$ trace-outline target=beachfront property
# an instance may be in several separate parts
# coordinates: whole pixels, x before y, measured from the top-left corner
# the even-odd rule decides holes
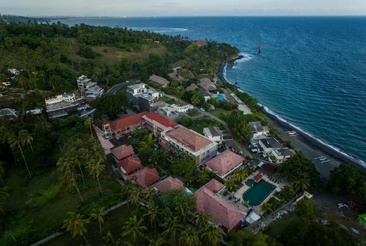
[[[159,107],[156,112],[161,115],[175,122],[180,122],[181,119],[180,116],[179,112],[174,109],[173,107],[169,106],[162,106],[164,107]]]
[[[279,143],[275,138],[271,137],[267,138],[265,138],[259,139],[259,146],[261,147],[263,156],[266,157],[267,157],[271,154],[273,150],[282,148],[282,144]]]
[[[149,80],[155,83],[164,88],[165,88],[171,83],[166,79],[164,78],[153,74],[153,76],[152,74],[149,78]]]
[[[204,136],[211,140],[219,143],[220,144],[222,143],[223,139],[223,134],[221,130],[217,127],[215,126],[211,126],[213,127],[203,128],[203,130]]]
[[[294,150],[287,148],[281,148],[279,149],[273,149],[271,153],[271,157],[273,157],[275,163],[279,164],[283,162],[287,159],[295,155],[296,154]]]
[[[259,138],[266,136],[268,133],[269,135],[269,128],[266,126],[262,126],[261,122],[259,121],[255,121],[257,122],[249,122],[253,136],[252,139]]]
[[[237,228],[239,228],[246,214],[227,202],[227,201],[218,195],[217,193],[224,189],[224,185],[218,181],[213,179],[203,186],[194,193],[196,197],[196,212],[202,212],[206,214],[210,215],[214,223],[220,227],[227,233]]]
[[[226,150],[213,158],[202,164],[212,171],[217,174],[220,178],[224,179],[230,174],[238,168],[243,165],[245,159],[241,156],[229,150]]]
[[[213,157],[217,155],[217,143],[207,138],[192,130],[186,128],[180,125],[179,125],[166,132],[161,132],[161,136],[159,140],[160,145],[173,153],[178,156],[185,156],[193,159],[197,165],[202,163],[208,160]]]
[[[216,86],[210,79],[206,78],[201,78],[203,79],[200,79],[198,84],[199,86],[207,91],[211,92],[215,92],[217,91],[217,87]]]
[[[164,132],[174,129],[172,128],[176,126],[179,125],[175,122],[161,115],[156,112],[152,112],[142,116],[142,118],[145,122],[144,127],[151,131],[155,137],[160,137],[162,132]]]
[[[97,85],[97,82],[92,82],[87,76],[83,75],[81,75],[81,76],[77,78],[77,85],[79,90],[81,94],[85,97],[86,101],[90,101],[95,99],[99,97],[104,93],[104,89],[103,89]]]

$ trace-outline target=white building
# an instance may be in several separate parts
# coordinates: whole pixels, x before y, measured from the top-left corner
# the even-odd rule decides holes
[[[165,93],[159,92],[151,88],[147,89],[146,86],[146,84],[142,83],[138,83],[140,84],[131,85],[127,87],[127,95],[128,99],[136,104],[138,103],[138,98],[141,97],[148,99],[150,101],[155,101],[161,97],[165,95],[163,94]]]
[[[257,122],[249,122],[249,124],[251,128],[253,136],[253,138],[257,138],[262,137],[270,133],[268,127],[262,125],[260,121],[255,121]]]
[[[260,139],[259,141],[259,145],[263,150],[263,156],[269,156],[272,152],[272,150],[274,150],[282,148],[282,146],[277,140],[272,137],[268,138]]]
[[[222,131],[218,128],[214,126],[212,127],[204,128],[203,131],[204,135],[211,140],[216,142],[221,143],[223,139],[223,135]]]
[[[162,106],[164,107],[159,107],[156,112],[165,117],[175,122],[180,122],[180,117],[179,112],[174,109],[173,107],[167,106]]]
[[[171,107],[175,109],[177,112],[182,113],[187,113],[189,110],[194,109],[194,106],[190,104],[182,103],[178,104],[179,105],[175,104],[172,104]]]
[[[65,94],[59,95],[46,99],[45,100],[46,107],[48,105],[59,103],[62,102],[69,102],[71,103],[76,101],[76,97],[74,93],[70,94]]]
[[[295,151],[291,149],[287,148],[283,148],[279,149],[273,149],[271,153],[274,158],[274,161],[279,164],[280,163],[284,162],[287,159],[294,155],[295,155]]]

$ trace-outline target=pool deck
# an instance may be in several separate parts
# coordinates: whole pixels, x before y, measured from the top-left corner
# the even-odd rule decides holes
[[[235,196],[241,199],[240,205],[246,209],[244,210],[242,210],[240,207],[239,209],[245,212],[249,210],[249,208],[245,207],[242,203],[242,198],[244,193],[252,187],[250,187],[247,185],[245,183],[246,180],[250,179],[254,179],[254,176],[260,173],[263,175],[262,179],[276,187],[266,198],[259,206],[256,206],[258,209],[255,210],[260,213],[260,211],[259,207],[266,202],[272,197],[275,192],[277,188],[283,189],[284,187],[285,186],[281,183],[272,181],[268,176],[262,173],[257,171],[258,172],[255,172],[242,182],[242,187],[234,193]]]

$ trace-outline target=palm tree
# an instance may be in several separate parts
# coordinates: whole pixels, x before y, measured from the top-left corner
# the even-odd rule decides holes
[[[130,192],[130,203],[135,206],[139,206],[138,205],[140,202],[141,196],[141,192],[139,188],[135,186],[133,186],[130,191],[129,194]]]
[[[90,160],[87,165],[86,168],[89,172],[89,175],[95,177],[97,181],[99,186],[100,194],[103,195],[103,193],[99,178],[100,174],[104,171],[106,167],[105,165],[100,163],[100,162],[94,160]]]
[[[297,179],[292,182],[294,192],[297,193],[297,192],[307,190],[310,186],[310,181],[309,177],[307,173],[302,173]]]
[[[104,217],[106,214],[106,212],[104,212],[105,208],[103,207],[101,208],[96,209],[91,213],[90,217],[98,221],[99,226],[100,236],[102,239],[102,225],[104,222]]]
[[[234,175],[235,179],[237,182],[241,182],[245,180],[248,176],[247,172],[243,169],[239,169]]]
[[[11,134],[8,139],[10,145],[12,149],[18,147],[20,151],[22,156],[27,170],[30,177],[31,179],[32,177],[28,167],[22,148],[23,144],[22,140],[20,138],[13,134]]]
[[[172,242],[172,245],[179,237],[179,235],[182,227],[180,221],[178,217],[169,217],[171,218],[166,218],[164,223],[162,224],[163,228],[165,228],[164,232],[161,234],[168,242]]]
[[[3,167],[5,163],[1,161],[0,162],[0,179],[4,187],[5,185],[5,183],[3,179],[3,176],[5,172],[4,173],[4,168]]]
[[[204,213],[202,212],[197,212],[195,215],[195,226],[197,230],[200,230],[202,228],[206,228],[208,225],[210,221],[210,217]]]
[[[85,236],[87,230],[85,227],[86,224],[89,223],[89,220],[83,218],[83,216],[74,212],[68,212],[69,218],[68,218],[63,221],[63,225],[62,228],[65,229],[70,232],[73,238],[78,235],[82,236],[84,239],[87,245],[89,245],[89,244]]]
[[[159,234],[159,236],[149,240],[149,246],[160,246],[167,245],[167,241],[161,236]]]
[[[141,224],[144,222],[142,218],[138,219],[136,215],[131,216],[129,219],[123,228],[122,227],[123,231],[121,235],[123,237],[128,237],[129,244],[130,243],[134,245],[137,245],[137,242],[141,239],[147,238],[146,237],[144,234],[145,231],[147,231],[147,227]]]
[[[33,153],[33,147],[31,142],[33,141],[33,137],[29,133],[28,131],[24,129],[24,130],[19,131],[18,135],[21,140],[22,145],[26,144],[30,145],[32,151]]]
[[[191,101],[192,105],[197,106],[200,102],[200,95],[198,94],[194,94],[191,99]]]
[[[224,232],[223,231],[221,228],[217,227],[213,224],[207,224],[209,225],[205,228],[201,228],[203,229],[201,234],[200,237],[203,243],[204,241],[206,245],[210,245],[214,246],[215,245],[219,245],[219,241],[220,243],[223,239]]]
[[[153,201],[150,201],[148,205],[148,210],[146,214],[147,218],[148,217],[150,224],[154,231],[155,236],[156,234],[156,225],[158,221],[159,217],[158,218],[159,211],[157,205],[156,207]]]
[[[196,230],[195,230],[191,227],[188,225],[186,225],[181,233],[180,237],[179,238],[179,243],[180,241],[182,245],[193,246],[199,245],[200,243],[200,241]]]
[[[1,187],[0,190],[0,211],[5,214],[4,209],[3,211],[3,206],[6,200],[9,195],[7,189],[7,187],[3,186],[5,187]]]
[[[267,202],[263,204],[260,208],[262,212],[266,214],[267,213],[271,213],[273,211],[272,204],[268,202]]]
[[[72,190],[72,188],[76,188],[75,189],[78,193],[82,202],[84,202],[77,184],[77,179],[78,175],[76,174],[74,169],[75,169],[73,162],[68,159],[64,157],[61,157],[58,161],[56,165],[58,167],[57,170],[62,182],[66,184],[68,190]]]
[[[229,178],[226,182],[226,184],[225,184],[228,190],[231,191],[236,187],[236,184],[233,178]]]
[[[112,233],[108,230],[106,237],[104,237],[107,246],[119,246],[120,244],[120,240],[118,237],[117,239],[113,237]]]
[[[92,125],[93,121],[92,123],[92,118],[88,116],[87,116],[84,121],[84,125],[88,128],[89,128],[91,135],[92,136],[93,136]]]

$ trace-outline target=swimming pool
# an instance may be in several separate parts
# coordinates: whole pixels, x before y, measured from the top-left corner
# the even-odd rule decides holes
[[[252,179],[250,179],[245,182],[248,186],[252,187],[250,189],[246,191],[243,195],[243,201],[249,201],[250,206],[257,206],[261,204],[271,193],[271,192],[277,187],[269,183],[264,180],[262,180],[257,183]]]
[[[218,100],[221,101],[225,101],[226,99],[224,95],[220,94],[218,94],[217,97]]]

